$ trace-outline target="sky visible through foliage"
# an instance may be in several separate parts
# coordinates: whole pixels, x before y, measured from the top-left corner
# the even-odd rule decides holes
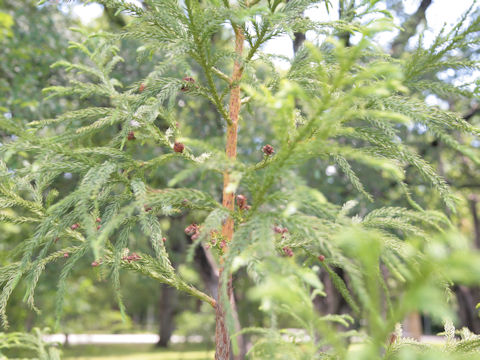
[[[435,0],[429,7],[426,12],[426,16],[428,27],[424,34],[424,42],[426,46],[430,46],[436,35],[446,23],[447,30],[456,24],[461,16],[472,4],[475,0]],[[103,11],[103,7],[96,3],[91,4],[63,4],[63,12],[72,11],[83,23],[87,25],[102,15]],[[269,40],[263,47],[266,53],[293,58],[293,52],[292,41],[289,35],[284,35]],[[307,10],[305,15],[315,21],[338,18],[338,3],[334,1],[329,15],[324,6],[317,6]],[[444,109],[448,109],[448,104],[432,94],[425,99],[427,103],[432,106],[438,106]],[[403,0],[404,11],[409,14],[413,14],[417,9],[419,0]],[[388,32],[379,33],[379,42],[383,44],[387,45],[394,36]],[[288,68],[289,62],[279,59],[275,62],[277,66],[284,69]],[[307,31],[306,36],[309,41],[315,42],[315,34]],[[410,44],[415,44],[418,40],[418,34],[410,39]],[[397,18],[394,22],[400,26],[401,20]],[[351,38],[353,42],[358,41],[355,36]],[[474,76],[479,77],[480,73],[475,71]],[[444,76],[451,76],[447,72]],[[137,1],[131,0],[132,4]],[[470,82],[470,78],[465,80]],[[458,78],[456,81],[461,82]],[[385,4],[382,5],[386,8]]]
[[[459,18],[472,4],[474,0],[435,0],[427,10],[426,15],[429,28],[425,35],[425,40],[427,45],[433,40],[434,36],[441,28],[444,24],[451,25],[456,23]],[[63,10],[73,9],[73,13],[81,19],[83,23],[87,24],[102,15],[103,9],[101,5],[96,3],[87,5],[83,4],[72,5],[70,4],[64,4]],[[265,46],[266,52],[279,54],[291,58],[293,54],[290,37],[286,35],[271,39]],[[305,15],[313,20],[320,20],[329,17],[338,16],[338,5],[335,1],[332,5],[333,10],[328,15],[323,5],[307,10]],[[406,12],[410,14],[415,12],[418,6],[419,0],[404,0],[403,5]],[[392,37],[384,33],[385,41],[389,41]],[[307,40],[314,40],[311,36],[307,33]],[[411,40],[415,42],[417,37]],[[398,18],[396,22],[399,26]],[[135,4],[135,0],[131,1]]]

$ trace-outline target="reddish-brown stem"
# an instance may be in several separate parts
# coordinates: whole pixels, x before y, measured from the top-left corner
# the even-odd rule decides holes
[[[235,50],[238,57],[234,64],[232,80],[232,87],[230,92],[229,115],[231,123],[227,128],[226,150],[226,154],[229,159],[234,160],[236,159],[237,149],[237,140],[238,120],[241,103],[240,94],[240,88],[238,83],[242,75],[243,68],[240,60],[243,50],[244,35],[241,28],[235,27]],[[232,211],[234,210],[234,200],[235,194],[228,191],[228,186],[230,182],[230,174],[227,170],[224,174],[223,199],[223,206]],[[233,219],[230,216],[227,220],[222,229],[222,233],[228,243],[232,239],[234,223]]]
[[[232,86],[230,92],[229,112],[230,124],[228,124],[226,138],[226,155],[232,161],[236,159],[237,149],[237,135],[239,114],[241,103],[239,81],[242,75],[243,69],[241,61],[241,57],[243,52],[244,36],[242,29],[234,24],[235,40],[235,50],[237,57],[234,63],[233,73],[231,81]],[[216,347],[215,360],[229,360],[230,356],[230,341],[227,328],[224,307],[219,300],[216,307]],[[230,175],[228,169],[224,174],[223,197],[223,206],[233,212],[234,208],[235,193],[229,191]],[[228,250],[229,242],[232,240],[234,231],[234,222],[233,218],[229,217],[222,227],[222,234],[226,242],[223,251],[224,255]],[[232,280],[230,276],[227,286],[227,293],[230,301],[233,302]],[[223,258],[221,260],[219,287],[218,293],[221,294],[223,265]]]

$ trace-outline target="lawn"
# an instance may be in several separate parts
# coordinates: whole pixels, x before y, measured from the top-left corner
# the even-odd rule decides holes
[[[202,360],[209,360],[213,359],[214,353],[211,348],[205,345],[197,344],[192,345],[184,344],[179,344],[173,345],[168,349],[160,349],[150,345],[80,345],[62,349],[63,354],[62,359],[91,360],[111,360],[115,359],[128,360]]]

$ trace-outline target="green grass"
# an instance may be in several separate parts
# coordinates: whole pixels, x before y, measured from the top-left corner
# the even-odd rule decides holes
[[[157,348],[151,345],[130,345],[89,345],[73,346],[62,349],[63,354],[61,359],[92,360],[111,360],[115,359],[126,360],[209,360],[213,359],[214,354],[210,346],[195,344],[194,345],[184,344],[173,345],[168,349],[163,349]]]

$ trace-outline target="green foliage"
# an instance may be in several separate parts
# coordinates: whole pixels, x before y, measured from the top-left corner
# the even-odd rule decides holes
[[[24,124],[2,115],[0,129],[17,137],[0,147],[0,154],[28,154],[33,160],[11,171],[3,161],[0,170],[0,220],[15,223],[31,223],[35,230],[14,249],[11,262],[0,269],[0,315],[5,326],[7,300],[21,280],[26,286],[25,300],[34,310],[34,292],[47,265],[69,254],[59,275],[56,314],[60,317],[68,289],[68,278],[86,257],[101,277],[110,277],[122,312],[120,270],[137,272],[214,305],[216,301],[187,282],[174,268],[166,247],[160,219],[196,211],[203,220],[189,254],[200,244],[214,247],[224,263],[223,285],[231,274],[245,271],[255,285],[248,295],[270,318],[268,326],[243,329],[257,337],[249,356],[254,359],[363,359],[386,358],[414,357],[424,348],[400,339],[391,346],[386,342],[395,325],[412,310],[422,310],[439,319],[452,315],[444,293],[450,281],[478,283],[478,255],[458,246],[448,235],[436,242],[431,234],[451,231],[450,219],[438,211],[421,208],[410,195],[405,176],[406,168],[412,167],[436,191],[450,210],[455,210],[455,199],[443,177],[403,139],[401,129],[420,122],[445,144],[476,161],[478,154],[449,134],[453,130],[477,138],[480,131],[457,114],[428,106],[410,93],[423,75],[453,66],[475,69],[476,63],[452,63],[448,51],[476,44],[477,21],[439,37],[448,44],[440,50],[440,39],[429,49],[420,48],[410,57],[394,60],[375,44],[375,34],[394,28],[389,13],[379,12],[375,1],[364,1],[348,22],[316,23],[300,17],[305,9],[323,1],[252,1],[229,5],[228,1],[204,1],[146,0],[143,7],[125,1],[103,0],[103,4],[133,17],[121,34],[83,34],[82,42],[71,42],[71,48],[89,59],[82,63],[63,61],[54,64],[70,74],[69,85],[46,87],[47,98],[68,97],[88,101],[88,106]],[[233,85],[228,77],[233,60],[238,60],[245,72],[240,82],[245,104],[263,109],[263,133],[257,135],[260,143],[272,143],[275,155],[252,155],[259,145],[250,143],[236,161],[225,158],[222,141],[203,140],[183,130],[190,119],[179,118],[178,99],[184,97],[188,105],[207,100],[223,125],[230,125],[226,96]],[[332,160],[359,193],[372,202],[375,210],[358,209],[356,200],[335,205],[296,171],[300,165],[317,158]],[[261,45],[278,35],[307,30],[328,35],[321,45],[307,43],[292,60],[288,72],[280,73],[272,66],[273,56],[262,53]],[[164,58],[154,71],[128,84],[114,71],[121,63],[119,40],[126,38],[141,40],[145,52],[161,51]],[[357,164],[400,186],[413,209],[380,205],[355,172]],[[326,294],[318,277],[320,271],[326,272],[355,315],[319,314],[311,301]],[[231,173],[227,191],[245,194],[252,208],[229,211],[220,203],[221,187],[212,186],[196,174],[218,174]],[[225,30],[225,22],[243,31],[248,48],[243,56],[215,46],[211,37]],[[226,254],[222,252],[221,226],[229,215],[236,221],[235,235]],[[73,174],[75,188],[64,194],[56,189],[57,180],[65,173]],[[478,343],[469,338],[445,350],[466,354],[476,349]],[[164,69],[178,65],[189,75],[200,69],[195,79],[170,77]],[[359,40],[348,47],[333,36],[339,30],[357,35]],[[239,136],[240,140],[256,117],[242,111]],[[167,185],[157,189],[154,179],[155,170],[166,173]],[[358,347],[347,346],[353,336],[363,341]],[[11,213],[20,207],[28,216],[16,217]],[[259,74],[260,67],[269,68],[265,82]],[[139,250],[139,239],[148,239],[149,246]],[[299,333],[282,327],[284,323],[302,329]],[[141,149],[148,146],[158,149],[154,155]],[[185,143],[185,149],[175,151],[175,142]],[[232,334],[232,310],[226,305]],[[219,301],[225,302],[226,287],[222,289]],[[342,331],[355,323],[356,330]],[[343,269],[344,279],[334,269]],[[445,85],[441,91],[454,90]]]
[[[185,336],[196,336],[201,335],[206,343],[210,344],[211,335],[215,332],[215,319],[211,315],[211,310],[205,306],[201,306],[203,307],[198,311],[193,312],[191,311],[184,311],[180,313],[176,319],[178,326],[177,334]]]
[[[431,359],[435,358],[440,359],[474,359],[478,357],[479,344],[479,340],[478,336],[471,333],[468,329],[464,328],[459,331],[455,331],[455,328],[451,322],[445,322],[444,344],[435,346],[429,346],[418,342],[413,339],[402,337],[402,328],[398,326],[395,333],[395,339],[388,348],[384,358],[391,359]],[[455,337],[459,334],[460,338]]]
[[[15,117],[19,121],[30,121],[39,117],[53,116],[51,114],[65,111],[65,107],[58,103],[42,101],[41,90],[49,82],[62,83],[61,75],[58,71],[50,69],[50,65],[56,60],[69,56],[66,51],[68,31],[64,32],[56,30],[66,27],[65,18],[49,6],[38,10],[34,0],[26,0],[21,2],[9,0],[3,0],[0,4],[0,45],[3,49],[0,61],[0,111]],[[37,21],[30,21],[34,16]]]
[[[425,359],[438,354],[442,358],[475,358],[478,354],[478,337],[463,329],[462,340],[456,340],[448,331],[444,347],[422,343],[403,337],[396,324],[413,310],[421,310],[435,318],[452,317],[450,296],[446,295],[445,282],[478,282],[478,276],[471,276],[476,272],[472,267],[478,267],[478,254],[469,254],[468,244],[458,245],[458,234],[451,234],[438,239],[430,239],[427,245],[420,238],[412,238],[403,244],[410,256],[403,261],[401,270],[405,280],[390,281],[388,288],[384,283],[378,265],[378,258],[385,249],[383,234],[370,230],[366,231],[357,229],[342,230],[334,238],[350,261],[349,267],[356,267],[356,272],[351,272],[351,279],[362,314],[360,318],[365,319],[369,325],[356,330],[344,331],[353,319],[348,316],[332,315],[322,316],[312,308],[311,297],[322,293],[314,290],[318,288],[317,277],[305,277],[305,271],[296,269],[296,264],[292,261],[278,263],[278,259],[265,259],[262,263],[263,267],[276,270],[275,274],[260,282],[252,291],[252,295],[261,299],[262,310],[269,313],[272,318],[271,329],[248,328],[243,331],[255,334],[259,339],[251,351],[252,359],[278,358],[279,354],[289,354],[284,358],[297,359],[320,359],[324,358],[345,359]],[[321,267],[329,269],[331,262],[328,258],[323,262],[312,260],[311,270],[318,273]],[[292,329],[280,327],[277,323],[284,316],[290,317]],[[387,352],[382,356],[377,352],[383,348]],[[341,326],[333,327],[331,322],[338,322]],[[333,346],[329,351],[323,350],[328,346]]]
[[[13,349],[27,351],[35,359],[44,360],[60,360],[60,351],[52,344],[48,344],[44,342],[43,337],[48,331],[48,329],[42,331],[36,327],[32,332],[32,334],[19,333],[15,332],[9,333],[0,333],[0,356],[4,359],[9,359],[1,352]]]

